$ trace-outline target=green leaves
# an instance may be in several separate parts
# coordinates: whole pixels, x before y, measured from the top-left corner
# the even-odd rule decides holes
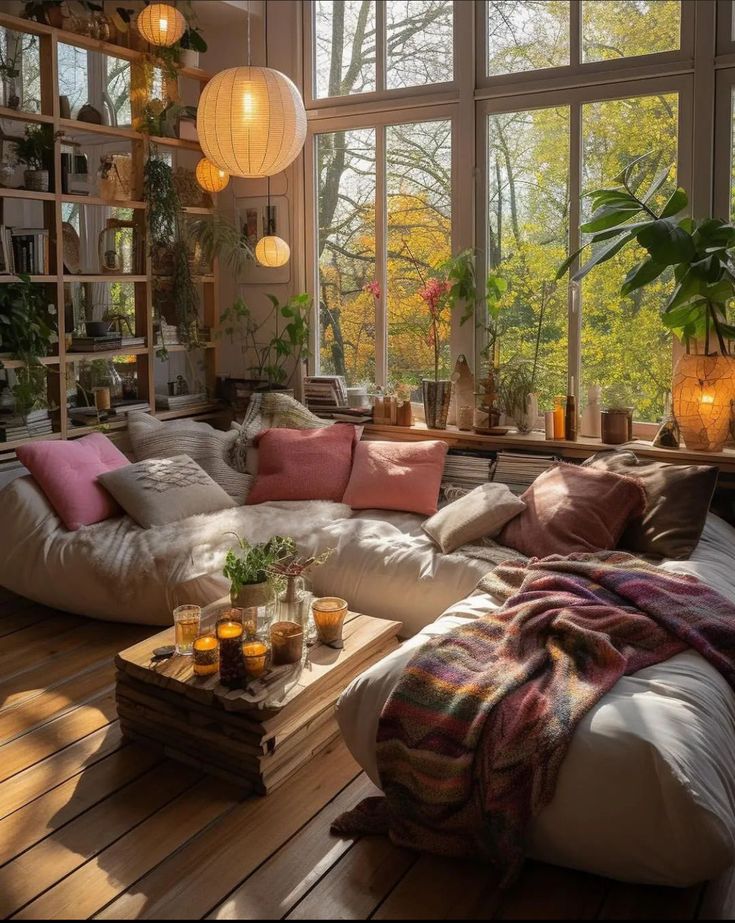
[[[696,248],[691,235],[677,225],[670,218],[657,220],[640,229],[635,236],[639,244],[646,248],[652,260],[663,266],[673,265],[692,260],[696,252]]]

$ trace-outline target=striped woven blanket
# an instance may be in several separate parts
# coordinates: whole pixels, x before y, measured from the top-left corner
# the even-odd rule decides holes
[[[701,653],[735,688],[735,606],[693,577],[667,573],[626,553],[612,552],[504,563],[485,578],[479,587],[507,600],[502,607],[429,642],[416,653],[383,709],[377,737],[378,767],[385,798],[370,799],[336,820],[332,830],[343,835],[388,832],[396,844],[441,855],[480,858],[497,865],[505,884],[513,879],[522,861],[528,824],[553,797],[558,772],[579,721],[622,676],[660,662],[689,647]]]

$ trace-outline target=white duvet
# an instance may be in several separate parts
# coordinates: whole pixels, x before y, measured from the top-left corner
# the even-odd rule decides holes
[[[528,854],[537,859],[627,881],[684,887],[717,876],[735,860],[735,695],[717,671],[695,652],[688,651],[620,680],[579,725],[560,772],[555,796],[532,826]],[[475,595],[451,606],[442,616],[354,681],[338,700],[338,720],[347,745],[375,783],[379,784],[375,755],[375,739],[380,711],[414,651],[430,636],[442,634],[498,605],[487,595]],[[699,544],[690,561],[663,563],[663,569],[692,574],[735,602],[735,529],[711,514]]]

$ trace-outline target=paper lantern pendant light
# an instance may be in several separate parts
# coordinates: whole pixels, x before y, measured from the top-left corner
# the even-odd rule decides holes
[[[205,157],[198,162],[195,172],[196,179],[201,188],[210,193],[216,193],[221,191],[228,185],[230,178],[229,174],[215,165]]]
[[[136,23],[137,28],[140,33],[150,44],[158,46],[172,46],[182,37],[187,27],[185,18],[176,8],[166,3],[152,3],[140,11]]]
[[[297,157],[303,146],[306,134],[306,114],[299,91],[290,79],[280,72],[268,67],[248,65],[229,69],[214,76],[203,89],[197,109],[197,131],[203,152],[210,161],[232,175],[248,178],[268,177],[281,172]]]
[[[290,249],[288,244],[280,237],[273,235],[268,235],[261,238],[257,243],[255,253],[257,261],[263,266],[274,268],[280,267],[286,264],[290,257]]]

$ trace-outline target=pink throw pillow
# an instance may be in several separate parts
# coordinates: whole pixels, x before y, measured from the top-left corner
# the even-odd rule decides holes
[[[245,502],[249,505],[276,500],[318,500],[341,501],[350,476],[353,448],[357,436],[356,427],[348,423],[337,423],[320,429],[300,429],[278,428],[266,430],[255,439],[258,449],[258,474]]]
[[[70,530],[99,522],[121,513],[120,508],[113,498],[96,480],[99,475],[130,464],[129,460],[102,433],[94,433],[72,441],[41,441],[27,444],[17,449],[17,457],[29,471],[65,525]]]
[[[447,448],[447,444],[437,439],[417,442],[370,441],[360,443],[356,447],[351,477],[342,501],[355,509],[381,509],[413,512],[428,516],[436,513],[439,493]]]
[[[521,496],[527,508],[507,524],[496,540],[500,544],[513,548],[528,556],[536,557],[615,549],[629,521],[644,514],[647,496],[639,479],[612,473],[608,470],[583,467],[572,464],[561,464],[543,472]]]

